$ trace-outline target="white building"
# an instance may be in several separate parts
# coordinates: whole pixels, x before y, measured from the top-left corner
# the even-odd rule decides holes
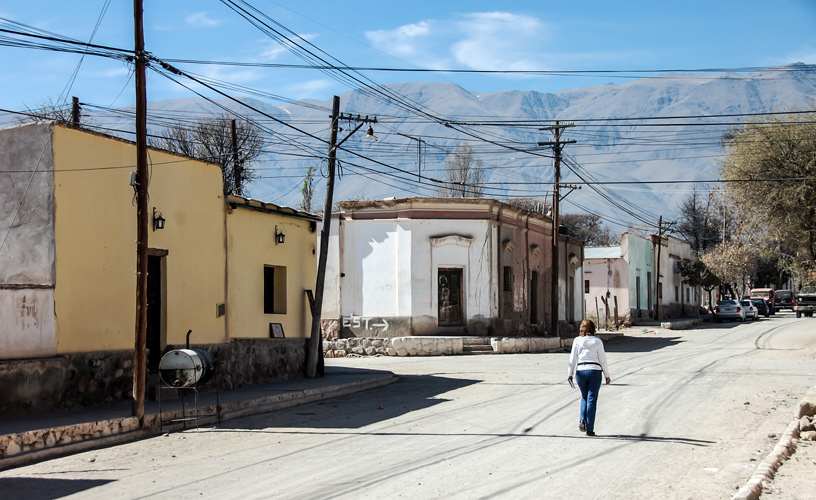
[[[411,198],[398,200],[342,202],[332,224],[323,308],[324,332],[327,337],[385,337],[419,335],[508,335],[549,334],[551,321],[552,221],[547,216],[488,199]],[[583,319],[583,299],[579,284],[582,280],[582,245],[562,237],[560,241],[559,322],[561,333],[574,331],[576,323]]]

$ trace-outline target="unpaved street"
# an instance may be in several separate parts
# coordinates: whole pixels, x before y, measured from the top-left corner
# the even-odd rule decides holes
[[[578,432],[578,393],[565,382],[568,353],[547,354],[327,360],[330,364],[390,370],[402,376],[401,382],[383,388],[249,418],[225,422],[222,426],[178,433],[0,472],[2,499],[144,499],[383,498],[419,498],[728,499],[747,481],[792,419],[792,408],[816,381],[816,318],[795,319],[789,312],[753,323],[712,325],[687,331],[628,331],[625,339],[606,344],[614,383],[601,389],[595,438]]]

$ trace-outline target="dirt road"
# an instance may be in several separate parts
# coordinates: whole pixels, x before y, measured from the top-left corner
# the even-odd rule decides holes
[[[816,320],[782,314],[753,323],[716,325],[687,331],[627,332],[627,338],[606,345],[614,383],[601,389],[595,438],[578,432],[578,392],[565,383],[567,353],[548,354],[327,360],[332,364],[387,369],[403,376],[401,381],[387,387],[259,416],[226,422],[219,428],[188,431],[0,472],[2,498],[50,499],[57,498],[107,499],[170,498],[262,499],[267,498],[414,498],[729,499],[752,474],[792,419],[792,408],[816,381]]]

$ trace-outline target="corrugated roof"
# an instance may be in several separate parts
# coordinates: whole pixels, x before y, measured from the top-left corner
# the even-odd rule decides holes
[[[586,247],[584,250],[584,259],[608,259],[621,258],[621,246],[615,246],[613,247]]]

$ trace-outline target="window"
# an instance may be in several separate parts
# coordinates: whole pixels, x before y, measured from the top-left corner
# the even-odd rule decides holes
[[[590,282],[589,280],[585,280],[584,285],[584,291],[587,295],[590,291]]]
[[[513,290],[513,276],[512,267],[508,266],[503,266],[503,290],[508,292]]]
[[[264,287],[263,294],[264,314],[286,314],[286,268],[281,266],[264,266]]]

